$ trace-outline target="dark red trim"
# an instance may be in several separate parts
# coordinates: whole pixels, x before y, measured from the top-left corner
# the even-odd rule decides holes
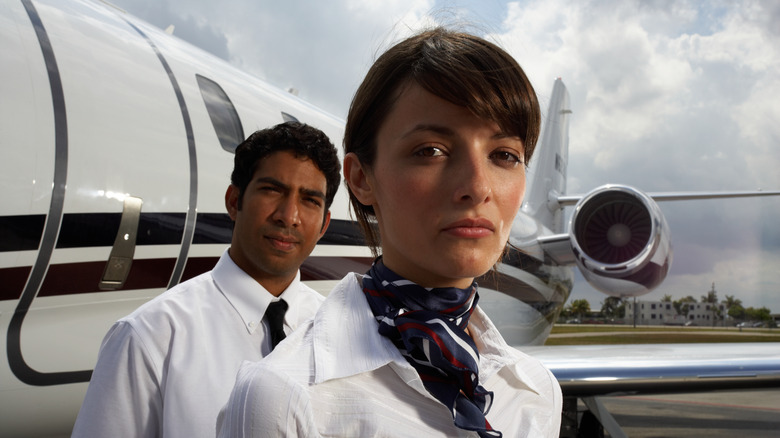
[[[29,265],[24,267],[17,267],[0,269],[0,300],[19,300],[32,268]]]
[[[339,280],[349,273],[352,272],[364,273],[368,271],[373,261],[372,257],[309,257],[304,262],[300,269],[302,281],[329,280]]]
[[[37,297],[46,297],[111,291],[100,290],[98,286],[105,267],[106,261],[57,264],[50,265]],[[309,257],[301,267],[301,277],[302,281],[327,280],[339,280],[350,272],[364,273],[369,269],[373,260],[371,257]],[[121,290],[166,288],[175,264],[175,258],[161,258],[157,259],[134,259],[128,278]],[[0,269],[0,300],[19,300],[31,269],[27,266]],[[220,257],[194,257],[187,259],[182,282],[213,269]]]
[[[220,257],[189,257],[182,275],[181,282],[188,280],[208,271],[212,270],[218,261]]]
[[[91,262],[50,265],[46,277],[37,296],[41,297],[98,292],[102,292],[98,287],[106,262]],[[128,277],[122,289],[127,290],[161,288],[166,288],[175,264],[175,258],[166,259],[140,259],[134,260]]]

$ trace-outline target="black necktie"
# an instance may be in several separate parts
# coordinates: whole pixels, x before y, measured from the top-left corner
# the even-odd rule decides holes
[[[288,304],[282,299],[278,301],[270,303],[265,313],[265,316],[269,324],[270,330],[272,349],[281,341],[286,337],[283,327],[284,315],[288,308]]]

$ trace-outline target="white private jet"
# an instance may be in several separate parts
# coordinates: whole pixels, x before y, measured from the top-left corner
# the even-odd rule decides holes
[[[0,3],[0,194],[0,346],[7,359],[0,363],[0,434],[7,437],[69,435],[90,378],[102,338],[112,323],[169,287],[210,269],[231,241],[231,223],[222,203],[236,145],[254,130],[294,119],[323,129],[337,145],[342,141],[343,121],[107,4],[87,1],[41,0],[8,0]],[[663,216],[654,201],[747,196],[772,196],[780,192],[647,194],[627,186],[607,185],[582,196],[566,196],[569,103],[567,90],[560,79],[555,81],[540,146],[530,168],[527,197],[513,225],[509,252],[494,274],[480,279],[481,303],[510,343],[542,359],[558,378],[566,398],[564,428],[576,430],[576,400],[580,396],[613,437],[623,432],[594,396],[617,393],[693,391],[780,386],[780,344],[680,345],[573,347],[541,347],[571,290],[575,265],[593,286],[611,295],[624,297],[645,294],[663,282],[671,261],[670,235]],[[303,279],[324,294],[348,271],[366,272],[372,260],[356,224],[349,218],[347,197],[343,188],[333,204],[330,229],[301,269]],[[570,222],[564,223],[564,206],[575,206]]]

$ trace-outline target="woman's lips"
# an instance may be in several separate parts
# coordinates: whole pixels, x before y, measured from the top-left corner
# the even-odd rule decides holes
[[[469,238],[480,238],[488,236],[494,233],[495,228],[492,222],[485,218],[466,218],[450,223],[443,228],[443,231],[456,237]]]

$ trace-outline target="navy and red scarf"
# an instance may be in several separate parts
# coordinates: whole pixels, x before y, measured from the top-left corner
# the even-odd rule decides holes
[[[455,425],[462,429],[478,432],[481,437],[502,437],[501,433],[492,429],[485,416],[490,409],[493,393],[480,386],[478,375],[479,354],[474,342],[465,330],[479,298],[475,281],[468,289],[450,288],[425,288],[401,277],[386,267],[379,257],[363,279],[363,289],[369,304],[379,324],[379,333],[390,339],[412,366],[416,369],[429,393],[449,408]]]

